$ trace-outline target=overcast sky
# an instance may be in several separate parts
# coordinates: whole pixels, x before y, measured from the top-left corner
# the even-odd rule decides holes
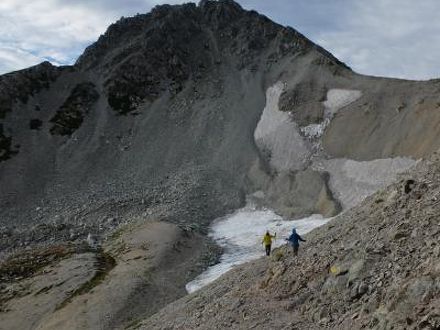
[[[366,74],[414,79],[440,78],[440,0],[241,0],[237,0],[246,9],[254,9],[281,24],[291,26],[331,52],[358,72]],[[21,69],[48,59],[55,64],[72,64],[83,51],[85,47],[96,40],[105,30],[108,25],[121,17],[148,12],[152,6],[162,3],[181,3],[189,1],[131,0],[0,0],[0,73]]]

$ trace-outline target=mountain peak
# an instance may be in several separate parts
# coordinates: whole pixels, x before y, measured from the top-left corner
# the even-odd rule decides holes
[[[220,7],[233,9],[236,10],[243,10],[242,6],[240,4],[233,0],[216,0],[218,1],[210,0],[202,0],[198,3],[198,7],[204,10],[210,7],[215,7],[220,8]]]
[[[197,6],[193,3],[178,5],[162,5],[154,7],[150,13],[122,19],[111,25],[95,44],[91,45],[77,61],[76,67],[82,70],[92,70],[104,73],[107,78],[105,82],[109,104],[117,111],[124,114],[132,111],[140,101],[153,100],[166,91],[175,94],[182,90],[185,81],[199,79],[220,66],[227,66],[236,70],[248,69],[253,70],[259,66],[269,66],[274,62],[289,56],[296,56],[317,50],[316,56],[323,58],[323,62],[341,63],[330,54],[317,46],[301,34],[293,29],[284,27],[253,11],[247,11],[234,1],[224,0],[222,1],[201,1]]]
[[[123,17],[118,21],[110,26],[97,42],[88,47],[84,53],[78,60],[76,64],[80,67],[94,67],[105,57],[117,49],[131,47],[138,48],[135,43],[145,48],[151,38],[175,39],[178,44],[178,37],[185,37],[181,42],[186,43],[188,38],[195,37],[203,30],[217,32],[224,36],[226,34],[229,39],[233,39],[237,44],[244,41],[251,43],[267,43],[280,32],[285,34],[282,40],[284,44],[291,43],[299,43],[306,47],[320,49],[314,43],[292,28],[282,26],[273,22],[266,17],[254,11],[248,11],[242,8],[239,4],[232,0],[222,0],[218,1],[204,0],[197,5],[190,3],[178,5],[159,5],[154,7],[149,14],[140,14],[127,18]],[[244,36],[245,31],[250,34],[243,40],[236,40],[238,35]],[[328,52],[324,54],[336,61]],[[159,43],[156,47],[161,47]]]

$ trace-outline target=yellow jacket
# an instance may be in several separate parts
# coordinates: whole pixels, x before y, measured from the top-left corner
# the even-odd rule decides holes
[[[276,237],[276,233],[275,235],[271,235],[266,233],[263,238],[262,242],[265,246],[273,244],[272,243],[272,239]]]

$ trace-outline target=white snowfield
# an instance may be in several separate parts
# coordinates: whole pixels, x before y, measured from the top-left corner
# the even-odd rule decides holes
[[[301,133],[305,135],[308,138],[314,140],[319,139],[323,134],[325,129],[328,125],[330,121],[330,120],[326,118],[321,123],[317,124],[312,124],[300,128]]]
[[[286,170],[296,170],[304,168],[310,156],[311,152],[309,143],[300,134],[297,124],[293,121],[288,113],[280,111],[278,105],[279,99],[283,91],[284,85],[282,82],[278,82],[266,91],[266,104],[259,122],[254,133],[254,138],[257,145],[262,151],[270,155],[270,163],[271,167],[279,171]]]
[[[330,173],[330,188],[335,196],[340,202],[344,210],[353,207],[370,195],[396,180],[398,174],[410,168],[416,164],[415,160],[409,158],[397,157],[398,158],[379,159],[368,161],[357,161],[349,159],[338,159],[324,160],[319,163],[316,163],[312,166],[317,170],[326,171]]]
[[[262,239],[264,234],[268,229],[272,234],[276,233],[278,237],[274,240],[273,247],[277,247],[286,243],[285,239],[289,236],[293,227],[296,228],[299,234],[304,234],[315,228],[324,224],[330,220],[325,219],[320,215],[315,215],[299,220],[285,220],[271,210],[265,209],[258,209],[250,203],[245,207],[238,210],[232,214],[214,221],[209,235],[224,249],[224,253],[221,257],[220,263],[209,268],[194,280],[186,285],[187,292],[191,293],[210,283],[235,266],[260,257],[264,255],[264,248],[262,244]]]
[[[270,164],[274,169],[279,171],[286,170],[296,170],[303,169],[310,158],[312,153],[313,145],[320,145],[320,141],[315,141],[321,138],[326,128],[334,116],[339,110],[360,98],[362,95],[361,91],[356,90],[336,89],[330,89],[327,93],[327,97],[323,104],[325,108],[324,117],[323,121],[318,124],[313,124],[300,128],[292,119],[290,114],[279,110],[279,99],[284,89],[284,83],[279,80],[276,84],[268,88],[266,92],[266,104],[259,122],[254,133],[254,138],[257,145],[261,150],[270,156]],[[300,132],[306,137],[304,138],[300,133]]]
[[[324,118],[322,122],[318,124],[311,124],[300,129],[303,134],[307,137],[311,139],[316,139],[320,138],[323,134],[326,128],[337,112],[341,109],[357,100],[362,96],[362,92],[357,90],[335,89],[330,89],[327,93],[327,99],[321,103],[325,106],[324,114]]]
[[[334,89],[330,89],[327,93],[327,99],[323,103],[326,110],[329,114],[333,116],[337,111],[359,99],[362,95],[362,92],[358,90]]]
[[[409,158],[378,159],[370,161],[357,161],[349,159],[326,159],[320,151],[321,138],[326,128],[336,113],[362,96],[361,92],[356,90],[330,89],[327,94],[327,99],[323,103],[325,110],[323,122],[301,128],[301,136],[299,126],[294,122],[289,114],[279,110],[278,103],[284,87],[282,81],[267,89],[266,96],[266,104],[260,120],[254,133],[255,142],[261,151],[270,153],[270,166],[277,171],[301,169],[308,166],[317,171],[327,171],[330,175],[329,186],[334,195],[340,202],[344,210],[351,208],[367,197],[396,179],[397,174],[413,166],[417,162]],[[234,266],[264,255],[261,239],[266,230],[277,233],[278,238],[275,242],[274,247],[285,244],[285,239],[294,226],[300,234],[304,234],[330,220],[317,215],[298,220],[286,220],[268,209],[256,209],[251,203],[244,208],[240,209],[230,215],[215,221],[211,227],[210,236],[225,249],[219,264],[210,267],[193,281],[187,284],[186,288],[189,293],[193,292],[216,279]],[[308,164],[313,154],[313,164]]]

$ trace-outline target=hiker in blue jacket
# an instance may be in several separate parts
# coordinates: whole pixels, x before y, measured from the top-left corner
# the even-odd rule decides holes
[[[292,234],[286,239],[293,249],[294,255],[297,256],[299,247],[299,241],[305,242],[305,240],[297,233],[295,228],[292,229]]]

